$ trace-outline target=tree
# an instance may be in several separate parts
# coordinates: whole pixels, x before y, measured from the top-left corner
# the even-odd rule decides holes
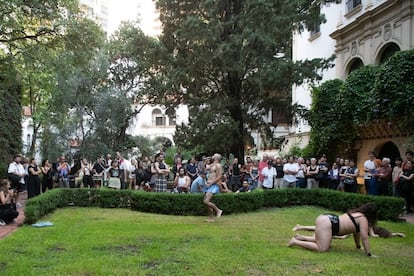
[[[127,137],[126,132],[130,124],[131,119],[139,113],[146,104],[156,102],[156,99],[149,97],[147,90],[150,86],[148,82],[153,81],[156,77],[162,53],[162,48],[157,40],[145,35],[135,22],[124,22],[111,38],[107,46],[107,49],[111,64],[109,68],[109,86],[111,90],[117,94],[119,114],[111,114],[119,119],[116,124],[111,126],[115,127],[112,137],[114,142],[112,146],[114,151],[118,150],[125,141]],[[137,104],[135,109],[130,108],[133,103]]]
[[[12,155],[20,153],[22,145],[21,136],[22,138],[21,122],[22,114],[20,101],[21,89],[21,83],[18,78],[18,74],[11,61],[7,63],[5,59],[0,64],[0,133],[0,177],[7,177],[7,168],[8,162],[12,160]]]
[[[38,1],[16,0],[2,0],[0,3],[0,17],[2,20],[0,27],[0,43],[7,46],[8,52],[15,54],[20,51],[24,51],[26,46],[34,43],[38,43],[61,34],[64,30],[65,20],[72,15],[72,12],[77,12],[78,0],[48,0]]]
[[[160,18],[163,25],[163,33],[160,40],[170,55],[165,58],[165,65],[161,71],[163,78],[154,89],[158,96],[163,95],[167,106],[184,102],[190,106],[190,125],[178,129],[176,141],[185,141],[182,146],[194,147],[204,144],[208,145],[210,151],[220,151],[227,154],[232,153],[244,161],[244,141],[250,136],[249,130],[270,127],[264,122],[264,117],[272,109],[281,110],[287,114],[291,114],[290,93],[293,84],[300,84],[305,81],[319,78],[319,70],[328,67],[328,61],[319,59],[293,62],[291,58],[291,48],[292,34],[323,20],[319,13],[320,1],[223,0],[215,1],[207,0],[195,1],[159,0],[156,5],[160,11]]]

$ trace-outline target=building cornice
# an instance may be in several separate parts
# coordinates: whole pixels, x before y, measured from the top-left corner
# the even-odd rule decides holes
[[[353,21],[341,28],[336,30],[329,35],[331,38],[337,40],[347,35],[352,32],[358,32],[362,30],[366,26],[370,26],[373,19],[374,18],[380,17],[387,13],[390,9],[399,4],[401,5],[402,0],[390,0],[386,1],[375,8],[371,10],[368,10],[353,20]],[[412,8],[405,11],[410,15]],[[400,17],[403,15],[399,14],[396,16]],[[409,5],[412,7],[412,3]]]

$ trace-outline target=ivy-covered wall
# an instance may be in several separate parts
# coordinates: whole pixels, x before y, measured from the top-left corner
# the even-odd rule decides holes
[[[414,117],[412,113],[414,100],[414,50],[397,52],[386,63],[377,66],[369,65],[352,72],[345,81],[336,79],[325,82],[318,87],[313,87],[312,96],[313,101],[308,119],[312,128],[310,136],[309,150],[315,157],[325,153],[333,157],[338,155],[356,158],[358,147],[355,146],[355,142],[360,140],[359,135],[361,128],[369,128],[372,124],[387,120],[392,120],[399,123],[400,127],[413,134]]]

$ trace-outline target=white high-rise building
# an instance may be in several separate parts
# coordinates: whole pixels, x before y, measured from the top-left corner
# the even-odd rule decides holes
[[[110,0],[81,0],[79,1],[81,10],[86,13],[89,17],[95,19],[105,32],[108,33],[109,31],[109,10],[108,1]]]

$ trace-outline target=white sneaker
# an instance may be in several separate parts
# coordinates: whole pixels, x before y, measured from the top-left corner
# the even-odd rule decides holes
[[[17,205],[15,206],[19,208],[24,206],[20,203],[18,202],[17,202],[16,204]]]
[[[0,219],[0,225],[2,226],[6,225],[6,222],[4,220]]]

